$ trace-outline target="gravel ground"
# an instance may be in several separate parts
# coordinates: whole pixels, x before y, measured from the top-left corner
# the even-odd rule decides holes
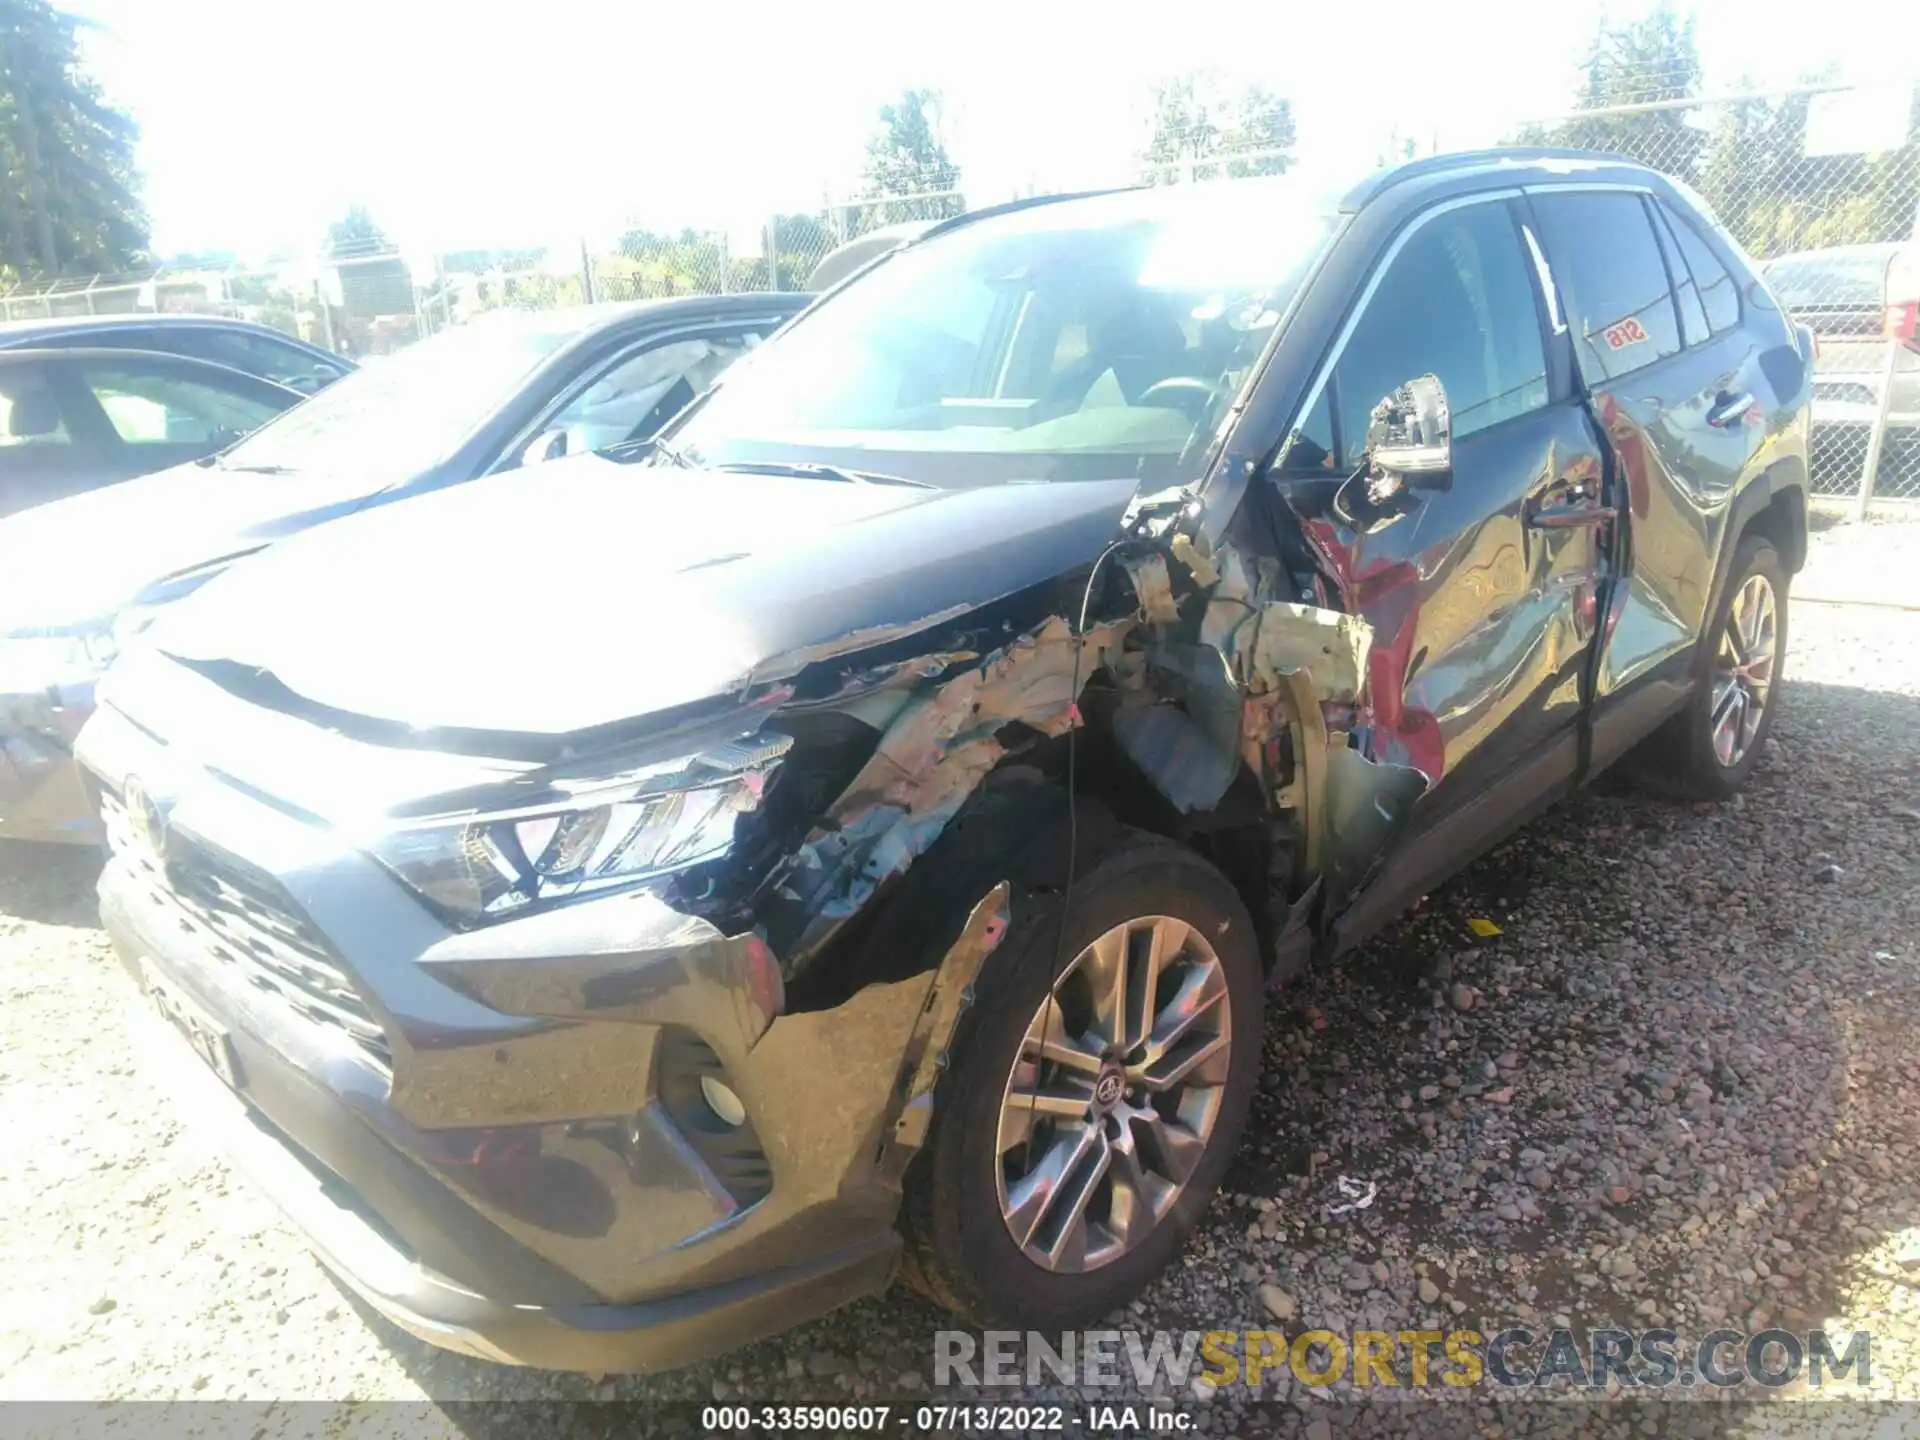
[[[1873,576],[1879,605],[1796,603],[1783,707],[1754,786],[1730,805],[1669,804],[1603,779],[1479,862],[1378,942],[1311,977],[1270,1011],[1266,1076],[1238,1163],[1185,1258],[1125,1318],[1142,1329],[1362,1328],[1621,1326],[1872,1329],[1872,1397],[1920,1397],[1920,1248],[1920,1189],[1915,1182],[1920,974],[1920,612],[1884,604],[1889,566],[1907,575],[1900,599],[1920,602],[1920,522],[1830,527],[1815,537],[1820,593],[1844,600],[1849,577]],[[457,1401],[499,1399],[739,1400],[927,1396],[938,1312],[901,1290],[707,1366],[657,1378],[586,1377],[501,1368],[439,1352],[394,1330],[332,1283],[270,1206],[235,1178],[138,1067],[122,1023],[129,992],[96,925],[86,856],[0,848],[0,1134],[0,1398],[432,1399],[444,1424],[473,1430]],[[1342,1408],[1270,1379],[1263,1395],[1311,1436],[1404,1428],[1407,1413],[1379,1403]],[[1273,1423],[1241,1389],[1165,1396],[1215,1434],[1255,1433]],[[1717,1433],[1836,1428],[1842,1412],[1832,1404],[1721,1411]],[[1532,1422],[1482,1403],[1446,1406],[1452,1418],[1487,1431]],[[1340,1175],[1378,1185],[1372,1207],[1331,1219]],[[1586,1417],[1623,1431],[1634,1412],[1610,1406]],[[1502,932],[1475,937],[1475,916]]]

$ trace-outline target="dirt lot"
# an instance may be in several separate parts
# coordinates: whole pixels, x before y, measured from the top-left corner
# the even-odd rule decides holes
[[[1764,767],[1744,799],[1725,806],[1671,804],[1603,780],[1479,863],[1378,943],[1313,977],[1274,1006],[1267,1030],[1267,1077],[1237,1166],[1182,1266],[1155,1286],[1126,1323],[1147,1328],[1259,1328],[1289,1309],[1287,1329],[1534,1324],[1871,1328],[1873,1397],[1920,1397],[1920,1273],[1900,1264],[1920,1225],[1915,1169],[1920,1080],[1920,612],[1884,600],[1920,601],[1920,523],[1828,528],[1791,619],[1790,680]],[[327,1278],[271,1207],[238,1181],[137,1065],[122,1026],[128,989],[95,925],[88,857],[0,848],[0,1135],[0,1398],[622,1399],[642,1401],[927,1395],[938,1313],[900,1290],[723,1361],[668,1377],[601,1379],[498,1368],[434,1351],[368,1314]],[[1216,1433],[1254,1432],[1240,1394],[1173,1395]],[[1774,1406],[1744,1424],[1824,1430],[1832,1410]],[[1328,1218],[1342,1174],[1379,1186],[1372,1208]],[[1339,1418],[1397,1430],[1390,1406]],[[1493,920],[1502,934],[1476,939],[1470,917]],[[1283,1382],[1266,1395],[1308,1404]]]

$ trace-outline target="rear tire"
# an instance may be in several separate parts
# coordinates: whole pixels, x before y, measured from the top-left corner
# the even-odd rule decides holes
[[[1751,776],[1777,711],[1787,637],[1788,578],[1777,551],[1765,537],[1749,533],[1740,540],[1723,597],[1701,641],[1704,661],[1702,676],[1687,706],[1653,734],[1635,757],[1634,773],[1657,789],[1688,799],[1724,799],[1739,791]]]
[[[908,1243],[906,1278],[931,1298],[975,1322],[1073,1330],[1129,1302],[1175,1259],[1213,1195],[1232,1157],[1258,1079],[1265,988],[1254,927],[1237,892],[1219,871],[1189,850],[1150,834],[1116,827],[1112,844],[1074,884],[1066,933],[1059,934],[1059,894],[1016,883],[1011,930],[982,972],[938,1094],[934,1131],[907,1177],[903,1221]],[[1091,1009],[1097,974],[1118,977],[1112,1014],[1125,1016],[1104,1053],[1094,1039],[1103,1027]],[[1075,1048],[1071,1064],[1037,1061],[1043,1020]],[[1048,1159],[1071,1152],[1088,1156],[1044,1184]],[[1085,1192],[1077,1246],[1067,1202]],[[1036,1109],[1041,1101],[1069,1104],[1085,1112],[1052,1116]],[[1202,1052],[1180,1082],[1166,1079]],[[1174,1045],[1163,1044],[1179,1022],[1187,1025]]]

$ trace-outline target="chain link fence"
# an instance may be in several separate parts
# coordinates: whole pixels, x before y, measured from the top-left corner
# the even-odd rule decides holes
[[[1920,500],[1920,340],[1915,337],[1915,310],[1920,304],[1920,89],[1911,83],[1867,87],[1815,84],[1708,99],[1657,96],[1588,110],[1524,127],[1516,139],[1627,155],[1690,184],[1758,264],[1775,296],[1795,319],[1813,330],[1817,348],[1813,385],[1813,486],[1817,494],[1852,497],[1862,511],[1872,499]]]
[[[1920,347],[1914,337],[1920,290],[1920,91],[1913,83],[1867,87],[1822,83],[1704,98],[1675,94],[1672,76],[1649,73],[1644,84],[1610,91],[1607,103],[1518,127],[1508,139],[1624,154],[1691,184],[1760,265],[1777,297],[1818,339],[1814,392],[1814,486],[1818,492],[1857,500],[1920,500]],[[491,310],[745,291],[804,290],[816,266],[839,246],[873,230],[958,215],[969,202],[947,171],[923,185],[912,174],[890,177],[903,193],[824,201],[816,210],[772,214],[754,231],[628,229],[614,238],[532,249],[452,252],[412,261],[383,243],[244,271],[159,271],[143,276],[68,280],[0,295],[0,312],[9,319],[184,310],[254,319],[356,357],[380,353]],[[1297,160],[1290,148],[1142,164],[1137,176],[1148,184],[1272,173]]]

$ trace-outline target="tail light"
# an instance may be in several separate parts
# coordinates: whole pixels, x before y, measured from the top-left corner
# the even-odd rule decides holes
[[[1888,339],[1910,348],[1920,349],[1920,298],[1888,303],[1885,312],[1885,334]]]

